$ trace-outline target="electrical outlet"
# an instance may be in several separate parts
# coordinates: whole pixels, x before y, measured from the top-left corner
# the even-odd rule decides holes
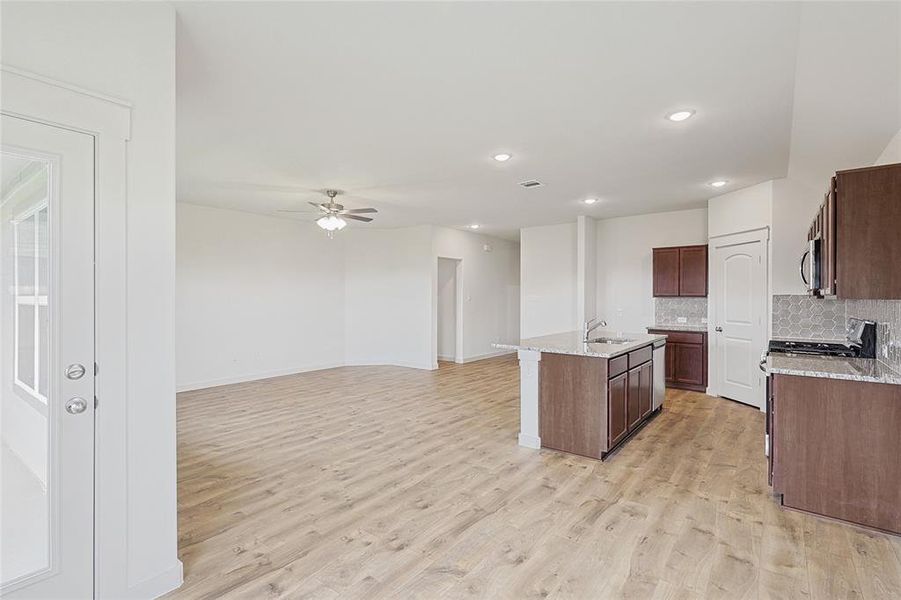
[[[682,324],[687,323],[687,318],[683,317],[678,317],[677,319],[677,323]]]

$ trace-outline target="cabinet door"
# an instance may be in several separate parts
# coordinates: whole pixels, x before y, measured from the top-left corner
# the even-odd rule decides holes
[[[677,343],[667,342],[665,352],[665,367],[664,374],[666,383],[672,383],[675,379],[675,366],[676,356],[679,346]]]
[[[824,207],[824,223],[821,246],[822,260],[821,287],[824,295],[835,295],[835,266],[836,262],[835,245],[835,234],[836,230],[835,223],[835,178],[833,178],[831,190],[826,196]]]
[[[697,385],[702,385],[704,382],[704,350],[703,345],[687,344],[673,344],[679,347],[674,354],[674,381],[678,383]]]
[[[679,269],[680,257],[679,248],[655,248],[653,251],[653,294],[655,297],[664,296],[679,296]]]
[[[652,361],[644,364],[639,368],[640,372],[639,406],[640,412],[640,418],[644,418],[650,414],[652,409],[653,379],[653,372]]]
[[[609,380],[608,385],[608,449],[612,447],[626,434],[628,429],[627,422],[627,399],[628,391],[627,387],[628,379],[628,372],[625,372]]]
[[[708,295],[708,247],[704,246],[698,246],[684,247],[679,249],[679,296],[703,297]]]
[[[630,430],[637,425],[641,418],[640,399],[641,375],[641,367],[637,367],[628,372],[627,409],[627,423]]]

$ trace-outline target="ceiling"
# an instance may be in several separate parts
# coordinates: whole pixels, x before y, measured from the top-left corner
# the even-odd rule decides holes
[[[333,187],[346,191],[345,206],[376,206],[380,212],[372,228],[432,224],[460,227],[479,222],[485,232],[516,239],[520,227],[573,221],[581,213],[601,218],[704,206],[712,195],[786,175],[790,149],[801,8],[794,3],[281,3],[207,2],[178,4],[177,86],[178,200],[292,218],[313,218],[275,213],[324,199],[315,190]],[[694,117],[678,125],[663,117],[683,107],[698,111]],[[524,190],[517,182],[536,178],[546,185]],[[716,193],[707,183],[724,178],[730,183]],[[499,151],[514,154],[505,164],[491,159]],[[602,200],[589,208],[580,201],[591,195]]]

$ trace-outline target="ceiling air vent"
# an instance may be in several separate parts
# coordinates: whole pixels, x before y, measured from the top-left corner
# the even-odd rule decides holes
[[[540,181],[536,180],[527,180],[519,183],[519,185],[525,188],[532,188],[539,187],[543,185]]]

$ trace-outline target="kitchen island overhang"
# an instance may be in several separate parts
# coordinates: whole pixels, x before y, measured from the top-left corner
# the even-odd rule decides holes
[[[520,422],[519,445],[535,449],[544,447],[602,459],[644,425],[659,408],[653,397],[654,346],[662,346],[666,335],[600,332],[593,335],[592,340],[601,339],[605,342],[585,342],[582,333],[574,331],[524,339],[518,344],[493,344],[497,348],[517,351],[520,364]]]

